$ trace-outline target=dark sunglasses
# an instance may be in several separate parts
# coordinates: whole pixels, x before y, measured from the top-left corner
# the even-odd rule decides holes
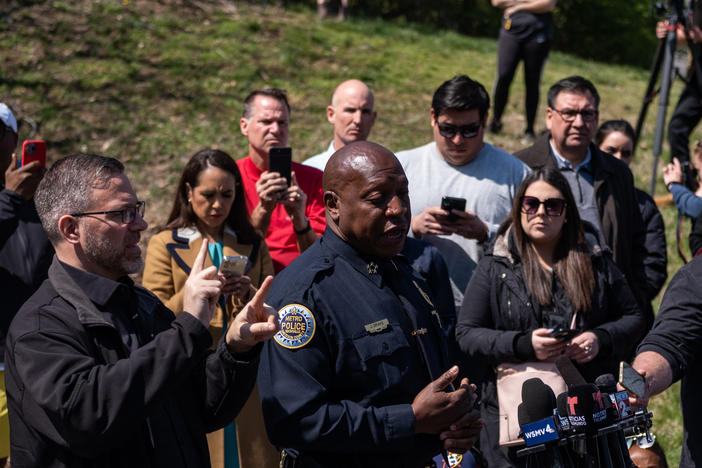
[[[463,126],[457,126],[445,123],[440,123],[435,120],[435,122],[438,127],[438,132],[443,138],[453,139],[459,132],[464,139],[470,139],[477,136],[482,126],[481,122],[476,122]]]
[[[531,196],[523,196],[521,199],[521,209],[523,213],[532,215],[537,213],[541,204],[543,204],[547,216],[557,217],[561,215],[566,205],[566,200],[558,198],[550,198],[542,201],[535,197]]]

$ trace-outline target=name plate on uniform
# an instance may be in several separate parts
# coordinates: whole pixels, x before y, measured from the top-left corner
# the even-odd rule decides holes
[[[373,334],[378,333],[384,330],[389,326],[389,322],[387,318],[369,324],[366,324],[364,327],[368,333]]]

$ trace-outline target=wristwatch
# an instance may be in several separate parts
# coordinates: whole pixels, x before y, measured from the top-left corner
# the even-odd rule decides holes
[[[297,235],[301,235],[305,234],[310,231],[311,231],[311,226],[309,218],[306,218],[307,224],[306,222],[306,227],[300,230],[296,230],[293,226],[294,233]]]

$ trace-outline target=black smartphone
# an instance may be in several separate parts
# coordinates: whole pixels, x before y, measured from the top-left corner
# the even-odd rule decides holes
[[[562,341],[569,340],[574,337],[581,333],[581,331],[577,329],[571,329],[558,328],[554,329],[549,329],[549,336],[562,340]]]
[[[288,186],[291,184],[291,173],[292,151],[291,147],[271,147],[269,151],[269,171],[278,173],[287,180]]]
[[[443,196],[441,202],[441,208],[449,213],[447,217],[448,221],[452,222],[456,220],[457,216],[450,211],[453,209],[460,211],[465,211],[466,199],[464,198],[460,198],[447,196]]]
[[[627,363],[623,361],[620,363],[619,382],[625,389],[643,399],[645,395],[645,382],[644,377],[640,374]]]

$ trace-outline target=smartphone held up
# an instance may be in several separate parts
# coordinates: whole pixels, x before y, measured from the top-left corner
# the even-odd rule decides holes
[[[269,172],[276,172],[286,179],[288,186],[290,186],[291,182],[292,152],[291,147],[271,147],[269,151]]]
[[[46,166],[46,143],[42,140],[26,140],[22,146],[22,157],[19,163],[19,167],[25,166],[35,161],[39,163],[39,168],[44,169]]]

